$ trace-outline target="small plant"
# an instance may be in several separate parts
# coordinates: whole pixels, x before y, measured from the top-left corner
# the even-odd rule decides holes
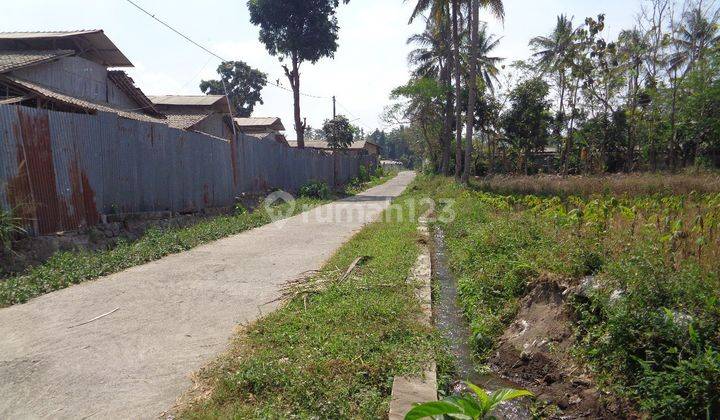
[[[248,209],[240,202],[237,202],[234,207],[234,214],[236,215],[240,215],[248,213]]]
[[[534,394],[527,390],[505,389],[499,389],[489,394],[483,389],[466,381],[466,385],[474,392],[472,394],[461,396],[449,396],[440,401],[427,402],[416,406],[406,414],[405,420],[416,420],[428,418],[443,418],[448,417],[453,418],[474,420],[494,418],[489,414],[502,403],[507,401],[525,396],[534,396]]]
[[[368,170],[365,166],[361,165],[359,168],[358,179],[361,182],[366,182],[370,180],[370,175]]]
[[[299,196],[304,197],[320,199],[326,199],[330,198],[330,191],[328,186],[326,183],[318,181],[311,181],[300,188],[299,193],[298,191]]]
[[[9,249],[13,238],[17,235],[26,233],[26,232],[22,225],[22,219],[15,216],[13,211],[4,210],[0,210],[0,246],[1,250]]]

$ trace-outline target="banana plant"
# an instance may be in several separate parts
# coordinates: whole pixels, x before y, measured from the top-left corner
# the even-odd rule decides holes
[[[453,419],[472,420],[486,419],[491,418],[489,414],[502,403],[507,401],[525,396],[534,396],[534,394],[527,390],[505,389],[500,389],[488,394],[485,390],[469,382],[465,382],[468,387],[474,393],[461,396],[449,396],[440,401],[427,402],[415,406],[405,415],[405,420],[434,419],[440,419],[448,417]]]

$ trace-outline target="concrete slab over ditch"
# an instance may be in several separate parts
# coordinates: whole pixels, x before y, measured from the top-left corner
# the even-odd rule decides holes
[[[398,376],[394,378],[389,415],[389,420],[400,420],[404,418],[406,413],[417,403],[437,400],[437,379],[436,366],[433,361],[426,368],[422,376]],[[410,274],[409,281],[419,284],[416,290],[416,295],[421,304],[422,312],[419,321],[427,325],[432,325],[432,310],[431,287],[432,275],[430,249],[428,245],[429,241],[429,233],[426,219],[421,217],[419,221],[418,230],[423,240],[419,245],[420,252]]]
[[[236,325],[254,320],[275,308],[277,304],[263,305],[279,296],[281,285],[309,270],[318,269],[345,242],[367,222],[377,217],[414,178],[414,172],[403,172],[391,181],[353,197],[323,206],[293,217],[119,273],[36,298],[26,304],[0,309],[0,418],[152,418],[171,407],[179,395],[191,384],[189,375],[224,350]],[[74,328],[69,327],[116,309],[115,312],[94,322]]]

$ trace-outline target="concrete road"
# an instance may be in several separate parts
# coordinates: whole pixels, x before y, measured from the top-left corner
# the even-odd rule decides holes
[[[413,172],[403,172],[394,179],[359,195],[314,209],[305,213],[147,264],[33,299],[29,302],[0,310],[0,418],[152,418],[169,408],[191,384],[190,375],[225,349],[235,326],[253,320],[275,308],[277,304],[263,305],[278,296],[280,286],[308,270],[317,269],[346,241],[368,221],[377,217],[414,177]],[[74,326],[116,309],[116,312],[85,325]]]

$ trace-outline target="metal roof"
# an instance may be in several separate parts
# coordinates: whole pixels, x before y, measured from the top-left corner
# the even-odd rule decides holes
[[[157,110],[151,101],[142,91],[142,90],[135,86],[134,81],[125,71],[119,70],[112,70],[107,72],[108,79],[111,81],[120,89],[137,103],[145,113],[162,118],[164,115]]]
[[[167,123],[166,119],[156,118],[140,113],[114,107],[108,104],[100,104],[77,98],[60,93],[38,84],[10,76],[5,75],[0,77],[0,81],[6,81],[24,90],[44,98],[64,104],[68,106],[88,111],[95,112],[99,111],[113,113],[125,118],[143,121],[152,122]]]
[[[3,73],[18,69],[35,65],[50,61],[62,57],[74,54],[74,50],[0,50],[0,73]]]
[[[225,98],[225,95],[160,95],[158,96],[149,96],[149,98],[154,104],[159,105],[192,106],[212,106]]]
[[[309,141],[305,140],[305,148],[325,149],[332,150],[325,141],[321,141],[313,140]],[[380,146],[372,142],[365,140],[357,140],[352,143],[348,148],[348,150],[363,149],[365,148],[366,144],[370,144],[379,148]],[[288,142],[291,147],[297,147],[297,140],[289,141]]]
[[[280,131],[284,131],[285,129],[284,125],[279,117],[249,117],[245,118],[233,118],[239,128],[270,129]]]
[[[166,112],[167,120],[167,124],[171,127],[186,130],[191,128],[195,125],[209,117],[214,112],[211,112],[200,110],[195,111],[191,110],[179,112],[176,113]]]
[[[0,32],[0,49],[29,50],[71,49],[81,56],[109,67],[134,67],[131,62],[105,34],[103,30],[80,30],[74,31],[26,32]]]

